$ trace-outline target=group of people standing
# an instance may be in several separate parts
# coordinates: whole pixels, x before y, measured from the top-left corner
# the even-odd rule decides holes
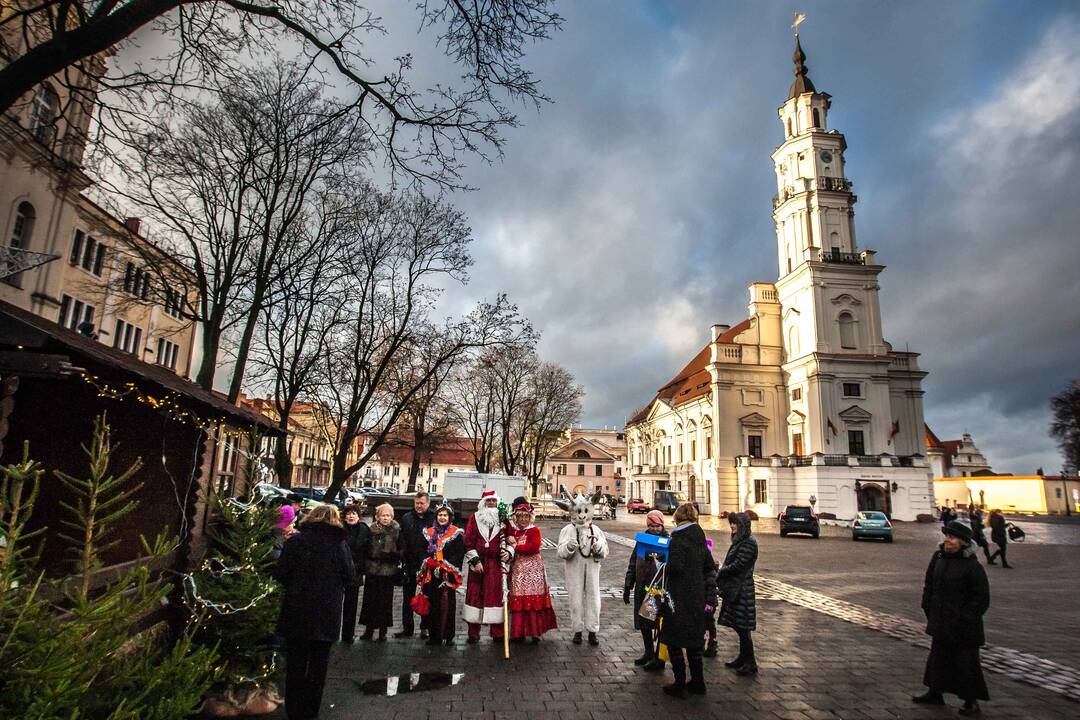
[[[646,533],[669,538],[666,563],[661,567],[658,553],[631,553],[625,577],[623,599],[627,605],[634,599],[634,625],[641,635],[644,653],[634,663],[647,671],[658,672],[665,670],[665,655],[670,661],[675,682],[662,688],[666,694],[679,698],[706,693],[703,658],[717,656],[715,612],[719,604],[719,623],[734,630],[739,638],[739,654],[724,665],[742,677],[758,672],[752,637],[756,624],[756,594],[753,574],[758,552],[757,542],[752,533],[750,516],[745,513],[728,514],[732,542],[722,563],[716,563],[704,532],[698,524],[698,514],[694,505],[687,503],[676,508],[673,518],[676,525],[669,535],[661,512],[652,511],[646,515]],[[642,610],[661,572],[664,590],[655,619]]]

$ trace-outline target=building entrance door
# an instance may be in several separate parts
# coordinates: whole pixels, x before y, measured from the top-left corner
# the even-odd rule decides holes
[[[861,511],[877,511],[889,514],[888,498],[885,492],[880,485],[869,483],[863,483],[858,492],[858,509]]]

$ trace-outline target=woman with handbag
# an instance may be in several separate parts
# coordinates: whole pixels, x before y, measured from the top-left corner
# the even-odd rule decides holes
[[[702,655],[705,643],[707,604],[716,600],[708,594],[708,578],[715,570],[715,564],[708,551],[705,533],[697,523],[698,513],[693,503],[684,503],[675,510],[674,517],[677,527],[672,531],[665,571],[665,601],[662,607],[659,641],[667,646],[675,682],[663,688],[664,693],[676,698],[686,698],[688,693],[703,695],[707,692],[704,681]],[[690,681],[686,679],[687,665],[690,671]]]
[[[371,533],[365,565],[365,589],[359,623],[365,625],[365,631],[360,639],[371,640],[377,628],[379,642],[385,641],[387,629],[393,622],[393,602],[395,585],[400,583],[400,526],[394,519],[394,512],[391,504],[385,503],[375,508],[375,520],[370,527]]]
[[[752,536],[751,519],[748,513],[730,513],[728,517],[731,531],[731,543],[723,563],[717,572],[717,583],[722,593],[722,603],[719,620],[720,624],[734,629],[739,638],[739,655],[734,659],[725,663],[726,667],[734,669],[739,676],[752,675],[758,672],[751,633],[756,627],[756,593],[753,573],[758,553],[757,539]]]
[[[655,620],[641,614],[641,610],[646,598],[646,586],[656,579],[660,557],[653,552],[639,558],[636,551],[631,553],[624,580],[623,597],[624,604],[629,604],[633,596],[634,628],[640,632],[643,645],[643,655],[633,662],[648,672],[659,672],[665,669],[666,663],[657,657],[657,649],[654,644]],[[646,517],[646,533],[668,538],[663,514],[656,510],[651,510]]]
[[[370,528],[362,522],[359,506],[349,504],[344,511],[344,528],[347,534],[346,544],[349,549],[356,572],[356,580],[345,587],[341,635],[342,642],[349,644],[354,643],[360,589],[363,584],[363,571],[370,535]]]

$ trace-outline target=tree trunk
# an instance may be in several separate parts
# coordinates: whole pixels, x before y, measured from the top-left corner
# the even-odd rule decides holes
[[[293,467],[290,456],[288,445],[288,428],[289,414],[285,412],[280,419],[278,425],[283,434],[276,446],[275,451],[275,467],[278,477],[279,486],[286,489],[291,488],[292,471]]]
[[[260,309],[261,301],[253,302],[246,319],[244,330],[237,351],[237,355],[227,400],[232,404],[236,403],[242,388],[243,379],[247,361],[250,353],[250,348]]]
[[[208,323],[203,324],[204,331],[202,337],[202,355],[199,368],[196,377],[196,383],[205,390],[212,391],[215,377],[217,357],[220,345],[220,337],[221,333],[219,324],[214,324],[213,328],[208,327]]]
[[[411,494],[417,492],[417,478],[419,474],[420,464],[420,454],[419,450],[414,448],[412,460],[410,467],[406,493]]]

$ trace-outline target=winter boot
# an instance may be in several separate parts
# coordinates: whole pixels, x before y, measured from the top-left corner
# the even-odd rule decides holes
[[[583,641],[581,632],[576,632],[573,637],[572,642],[577,645],[581,645]]]
[[[687,690],[685,682],[677,680],[669,685],[663,686],[662,691],[668,695],[680,699],[687,699]]]
[[[724,663],[725,667],[732,669],[736,669],[740,667],[744,664],[744,661],[741,655],[730,661]]]
[[[650,659],[643,667],[643,670],[650,672],[663,672],[666,667],[666,662],[657,658]]]
[[[703,657],[710,658],[715,658],[718,654],[718,648],[717,641],[714,639],[708,641],[707,645],[703,653]]]
[[[980,706],[976,700],[967,700],[958,712],[959,715],[967,717],[981,717],[982,715]]]
[[[748,660],[736,670],[736,675],[743,676],[756,675],[758,672],[758,668],[755,660]]]
[[[940,693],[935,692],[928,690],[927,692],[921,695],[912,697],[912,702],[923,705],[944,705],[945,701]]]
[[[592,646],[599,646],[599,641],[595,632],[588,632],[588,643]]]

